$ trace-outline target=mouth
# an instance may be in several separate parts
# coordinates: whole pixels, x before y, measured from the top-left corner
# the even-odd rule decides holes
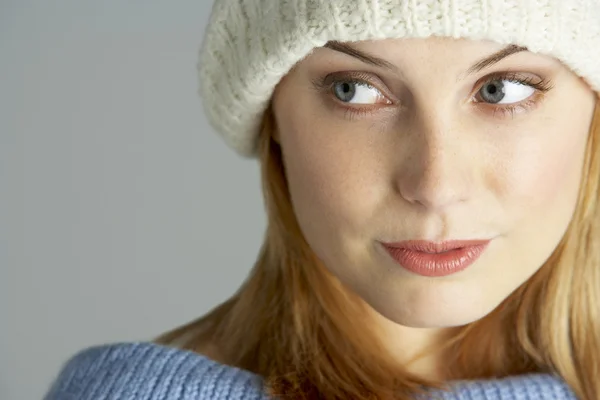
[[[409,271],[422,276],[433,277],[438,277],[445,276],[460,272],[474,263],[483,253],[487,248],[491,241],[487,240],[449,241],[439,243],[427,241],[406,241],[394,243],[381,243],[386,251],[397,264]]]

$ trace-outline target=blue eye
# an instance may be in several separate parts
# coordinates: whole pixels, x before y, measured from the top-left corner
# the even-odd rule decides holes
[[[536,88],[519,82],[516,83],[506,79],[495,79],[485,83],[478,93],[484,101],[494,104],[510,104],[520,102],[528,98],[536,92]]]
[[[487,76],[480,88],[473,97],[473,103],[481,103],[492,109],[494,117],[499,112],[503,115],[509,114],[513,116],[516,111],[530,109],[538,103],[543,94],[551,90],[553,86],[549,80],[543,80],[536,82],[534,77],[524,77],[522,73],[508,72],[499,72]],[[362,74],[360,79],[353,74],[341,74],[329,75],[322,79],[313,80],[313,83],[320,93],[324,93],[331,98],[335,98],[335,107],[344,110],[344,116],[350,119],[368,116],[375,113],[382,108],[381,105],[394,105],[392,101],[370,82],[368,75]],[[361,105],[371,105],[371,107],[355,107]]]
[[[332,83],[333,92],[336,98],[344,103],[357,104],[376,104],[378,99],[386,99],[384,95],[377,89],[368,83],[366,82],[355,80],[340,80]]]

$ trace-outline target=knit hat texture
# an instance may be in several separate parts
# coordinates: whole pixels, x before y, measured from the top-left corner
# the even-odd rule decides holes
[[[257,156],[257,139],[263,114],[268,105],[276,85],[292,68],[315,48],[334,40],[343,42],[390,38],[422,38],[430,36],[491,40],[503,44],[514,44],[527,47],[529,51],[554,56],[586,81],[594,91],[600,92],[600,0],[215,0],[201,47],[197,67],[199,75],[199,91],[208,120],[229,146],[242,156],[253,158]]]

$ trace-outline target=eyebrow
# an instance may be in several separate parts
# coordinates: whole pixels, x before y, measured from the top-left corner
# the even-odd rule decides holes
[[[379,67],[398,72],[397,66],[388,61],[374,56],[359,50],[346,43],[335,41],[328,41],[323,47],[347,54],[369,64]],[[468,69],[466,73],[468,75],[478,72],[497,63],[503,59],[511,55],[519,52],[529,50],[525,47],[512,44],[481,60]]]

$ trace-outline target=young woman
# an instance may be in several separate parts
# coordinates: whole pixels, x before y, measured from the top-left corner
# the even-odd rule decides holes
[[[215,3],[199,63],[202,96],[210,122],[236,152],[260,160],[268,221],[264,244],[248,278],[236,294],[204,316],[149,343],[122,343],[89,348],[68,361],[46,399],[238,399],[275,397],[289,399],[600,399],[600,101],[600,6],[599,1],[405,0],[222,0]]]

